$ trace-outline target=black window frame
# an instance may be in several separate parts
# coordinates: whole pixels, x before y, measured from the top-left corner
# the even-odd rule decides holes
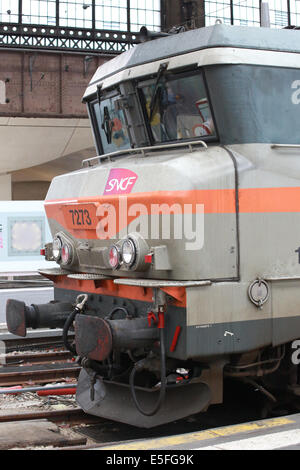
[[[99,155],[106,155],[112,152],[105,153],[102,141],[98,122],[95,110],[95,104],[99,106],[98,98],[96,94],[91,97],[87,103],[93,131],[95,138],[97,149]],[[101,96],[100,102],[101,101],[119,96],[120,98],[122,97],[121,92],[119,86],[111,90],[108,90],[104,92],[100,92]],[[132,143],[131,134],[128,128],[128,137],[130,145],[129,144],[128,150],[132,148]],[[127,126],[127,117],[124,110],[123,111],[125,119]]]

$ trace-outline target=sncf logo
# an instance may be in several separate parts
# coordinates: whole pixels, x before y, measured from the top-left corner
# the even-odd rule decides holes
[[[105,188],[104,195],[113,194],[127,194],[131,192],[133,188],[138,177],[135,173],[130,170],[118,168],[111,170]]]

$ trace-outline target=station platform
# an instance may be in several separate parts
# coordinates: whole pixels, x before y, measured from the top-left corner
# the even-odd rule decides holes
[[[111,445],[99,448],[99,450],[113,450],[120,451],[124,450],[128,451],[133,450],[168,450],[172,451],[183,450],[274,450],[300,450],[300,413],[288,416],[257,421],[230,426],[209,429],[202,431],[165,437],[146,439]]]

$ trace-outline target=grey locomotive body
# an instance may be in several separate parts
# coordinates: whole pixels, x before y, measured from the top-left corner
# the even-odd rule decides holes
[[[55,282],[55,298],[63,307],[52,314],[63,327],[66,344],[81,358],[82,370],[78,383],[77,400],[86,412],[149,428],[203,410],[211,403],[222,403],[223,376],[255,380],[266,395],[288,393],[291,400],[298,392],[298,366],[292,362],[292,341],[300,337],[300,266],[299,249],[300,162],[299,122],[300,108],[300,51],[297,31],[216,26],[179,34],[140,45],[99,68],[85,94],[99,157],[85,162],[83,169],[54,179],[47,196],[45,206],[54,240],[46,249],[46,257],[57,261],[61,269],[42,272]],[[39,324],[28,306],[9,300],[6,317],[11,331],[26,334],[26,327]],[[73,321],[75,326],[75,346],[68,343],[67,332]],[[41,320],[46,306],[36,306]]]

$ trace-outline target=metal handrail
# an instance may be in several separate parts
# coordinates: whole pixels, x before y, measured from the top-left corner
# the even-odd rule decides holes
[[[271,148],[277,149],[275,148],[291,148],[296,149],[300,148],[300,144],[273,144],[272,143]]]
[[[300,276],[289,276],[275,277],[269,276],[267,277],[263,277],[262,279],[269,282],[284,281],[300,281]]]
[[[82,161],[82,167],[91,166],[91,162],[96,161],[101,162],[101,160],[108,159],[122,155],[127,154],[138,153],[142,153],[143,156],[145,156],[147,152],[159,150],[164,149],[176,148],[181,147],[189,147],[191,152],[193,151],[192,147],[198,145],[202,145],[206,149],[208,148],[207,144],[201,140],[196,140],[198,141],[184,142],[169,144],[167,144],[156,146],[143,147],[126,149],[90,158]]]

